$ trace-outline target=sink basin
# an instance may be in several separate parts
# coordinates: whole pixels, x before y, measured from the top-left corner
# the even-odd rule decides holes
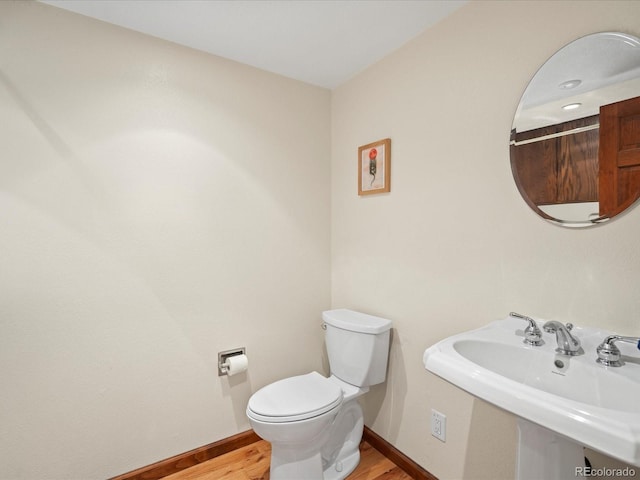
[[[531,348],[525,348],[493,342],[470,340],[458,340],[452,345],[456,352],[473,363],[516,382],[572,401],[606,409],[634,413],[639,413],[640,391],[640,382],[628,378],[611,369],[602,368],[598,365],[593,365],[560,355],[554,355],[552,361],[548,351]],[[590,360],[595,361],[593,355]]]
[[[591,328],[576,327],[571,333],[581,341],[585,354],[571,357],[557,354],[555,334],[543,333],[544,344],[538,347],[523,344],[525,321],[508,317],[478,329],[450,337],[425,350],[424,361],[426,369],[475,396],[573,441],[635,466],[640,466],[640,352],[632,345],[620,345],[625,363],[623,367],[606,367],[596,362],[596,348],[605,337],[613,332]],[[540,328],[545,320],[538,320]]]

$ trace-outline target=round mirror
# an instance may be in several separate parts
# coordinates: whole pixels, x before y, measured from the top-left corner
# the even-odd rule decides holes
[[[554,223],[569,227],[584,227],[607,221],[631,206],[640,196],[640,40],[632,35],[613,32],[603,32],[582,37],[559,50],[541,67],[527,86],[516,111],[510,137],[510,153],[512,173],[519,190],[525,201],[537,214]]]

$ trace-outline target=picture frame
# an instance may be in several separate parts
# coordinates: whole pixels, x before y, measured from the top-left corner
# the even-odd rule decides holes
[[[390,138],[381,140],[364,145],[358,148],[358,195],[366,195],[390,192],[390,172],[391,142]]]

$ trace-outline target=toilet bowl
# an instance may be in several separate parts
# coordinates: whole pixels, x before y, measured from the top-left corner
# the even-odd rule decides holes
[[[323,316],[331,374],[328,378],[315,371],[305,374],[282,379],[264,387],[251,396],[246,411],[251,426],[258,435],[271,443],[270,480],[342,480],[357,467],[360,457],[359,448],[364,426],[362,410],[357,399],[368,391],[370,386],[385,381],[391,321],[356,312],[342,309],[324,312]]]

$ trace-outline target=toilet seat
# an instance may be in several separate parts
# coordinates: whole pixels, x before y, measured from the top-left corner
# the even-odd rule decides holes
[[[271,423],[280,423],[300,421],[315,417],[331,411],[342,403],[343,397],[342,389],[335,383],[315,371],[308,374],[286,378],[275,382],[264,387],[251,396],[247,409],[247,414],[259,421]]]

